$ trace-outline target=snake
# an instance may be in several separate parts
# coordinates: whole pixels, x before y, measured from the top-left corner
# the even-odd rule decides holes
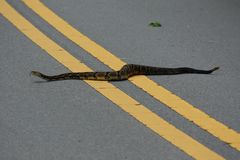
[[[64,73],[62,74],[49,76],[37,71],[32,71],[31,70],[30,75],[36,76],[44,80],[48,81],[69,80],[73,79],[74,80],[85,80],[106,81],[121,81],[126,80],[131,77],[133,76],[140,75],[167,75],[188,74],[210,74],[215,71],[219,69],[219,67],[216,67],[212,69],[208,70],[203,70],[185,67],[175,68],[165,68],[149,66],[134,64],[125,64],[121,69],[117,71],[99,72],[76,72]]]

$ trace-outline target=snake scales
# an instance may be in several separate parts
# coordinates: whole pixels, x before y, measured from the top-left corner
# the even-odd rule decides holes
[[[41,73],[37,71],[31,71],[31,75],[33,75],[41,78],[48,81],[67,80],[71,79],[80,80],[88,80],[109,81],[119,81],[126,80],[130,77],[136,75],[169,75],[184,74],[188,73],[199,74],[209,74],[218,69],[220,67],[216,67],[210,70],[200,70],[192,68],[182,67],[184,68],[163,68],[157,67],[147,66],[132,64],[125,64],[119,71],[103,72],[86,72],[66,73],[57,75],[49,76]]]

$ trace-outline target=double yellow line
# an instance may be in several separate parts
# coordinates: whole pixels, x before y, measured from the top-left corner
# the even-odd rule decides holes
[[[221,140],[229,144],[240,151],[240,134],[221,123],[212,118],[208,115],[200,110],[192,106],[192,105],[175,95],[156,83],[145,76],[140,76],[138,77],[130,78],[130,81],[140,88],[141,88],[149,94],[175,111],[186,118],[213,135],[217,137]],[[81,33],[59,17],[45,6],[38,0],[22,0],[26,5],[32,9],[41,17],[61,33],[92,55],[108,66],[114,70],[118,70],[126,63],[122,61],[114,55]]]
[[[84,81],[120,107],[142,123],[189,155],[196,159],[225,159],[204,146],[170,124],[129,96],[108,82]],[[194,107],[188,103],[152,81],[145,76],[139,76],[130,79],[130,81],[166,105],[194,123],[233,147],[238,150],[240,150],[240,134],[229,128],[223,124],[210,117],[210,116]],[[23,17],[4,0],[0,0],[0,13],[6,18],[31,40],[53,57],[73,72],[79,72],[90,71],[92,70],[75,58],[69,53],[41,32]],[[24,0],[23,2],[33,10],[41,17],[54,27],[61,33],[84,49],[88,52],[113,69],[117,70],[122,67],[125,63],[96,43],[75,29],[62,19],[50,10],[38,0]]]

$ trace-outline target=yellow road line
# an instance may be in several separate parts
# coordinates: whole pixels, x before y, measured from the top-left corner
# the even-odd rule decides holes
[[[131,77],[130,80],[131,82],[151,95],[158,100],[187,119],[191,121],[203,129],[207,131],[216,137],[225,142],[234,148],[240,151],[240,134],[227,126],[216,120],[211,117],[207,114],[197,108],[196,108],[187,102],[156,83],[145,76]],[[38,0],[23,0],[24,3],[41,17],[55,28],[61,33],[74,42],[82,48],[111,68],[117,70],[121,68],[126,63],[121,60],[102,47],[74,28],[61,18],[49,9],[42,3]]]
[[[214,160],[223,160],[224,158],[217,154],[179,130],[169,123],[161,118],[157,115],[123,92],[111,84],[107,82],[99,81],[84,81],[107,98],[117,105],[122,109],[127,112],[139,121],[151,129],[159,135],[189,155],[196,159],[203,160],[209,159]],[[0,0],[0,13],[14,25],[24,34],[35,43],[62,64],[70,70],[75,72],[82,71],[92,71],[91,69],[82,63],[61,47],[41,32],[22,16],[4,0]]]

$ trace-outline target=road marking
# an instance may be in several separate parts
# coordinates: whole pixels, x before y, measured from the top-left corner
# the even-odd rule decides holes
[[[103,81],[84,81],[107,98],[117,105],[123,110],[127,112],[139,121],[145,125],[159,135],[189,155],[196,159],[201,160],[211,159],[212,160],[223,160],[224,158],[217,154],[198,142],[163,119],[129,96],[119,89],[114,86],[110,83]],[[70,70],[74,72],[83,71],[93,71],[88,67],[82,63],[61,47],[41,32],[22,16],[4,0],[0,0],[0,13],[26,36],[58,61]]]
[[[187,119],[213,135],[234,148],[240,151],[240,134],[236,131],[232,129],[220,122],[211,117],[210,116],[169,91],[163,87],[159,85],[145,76],[138,76],[136,77],[131,77],[129,80],[134,84],[145,91],[164,104],[181,115]],[[118,70],[126,63],[121,60],[111,53],[93,41],[70,25],[65,21],[48,8],[42,3],[38,0],[23,0],[24,3],[46,21],[61,33],[69,39],[75,43],[95,57],[114,70]]]

